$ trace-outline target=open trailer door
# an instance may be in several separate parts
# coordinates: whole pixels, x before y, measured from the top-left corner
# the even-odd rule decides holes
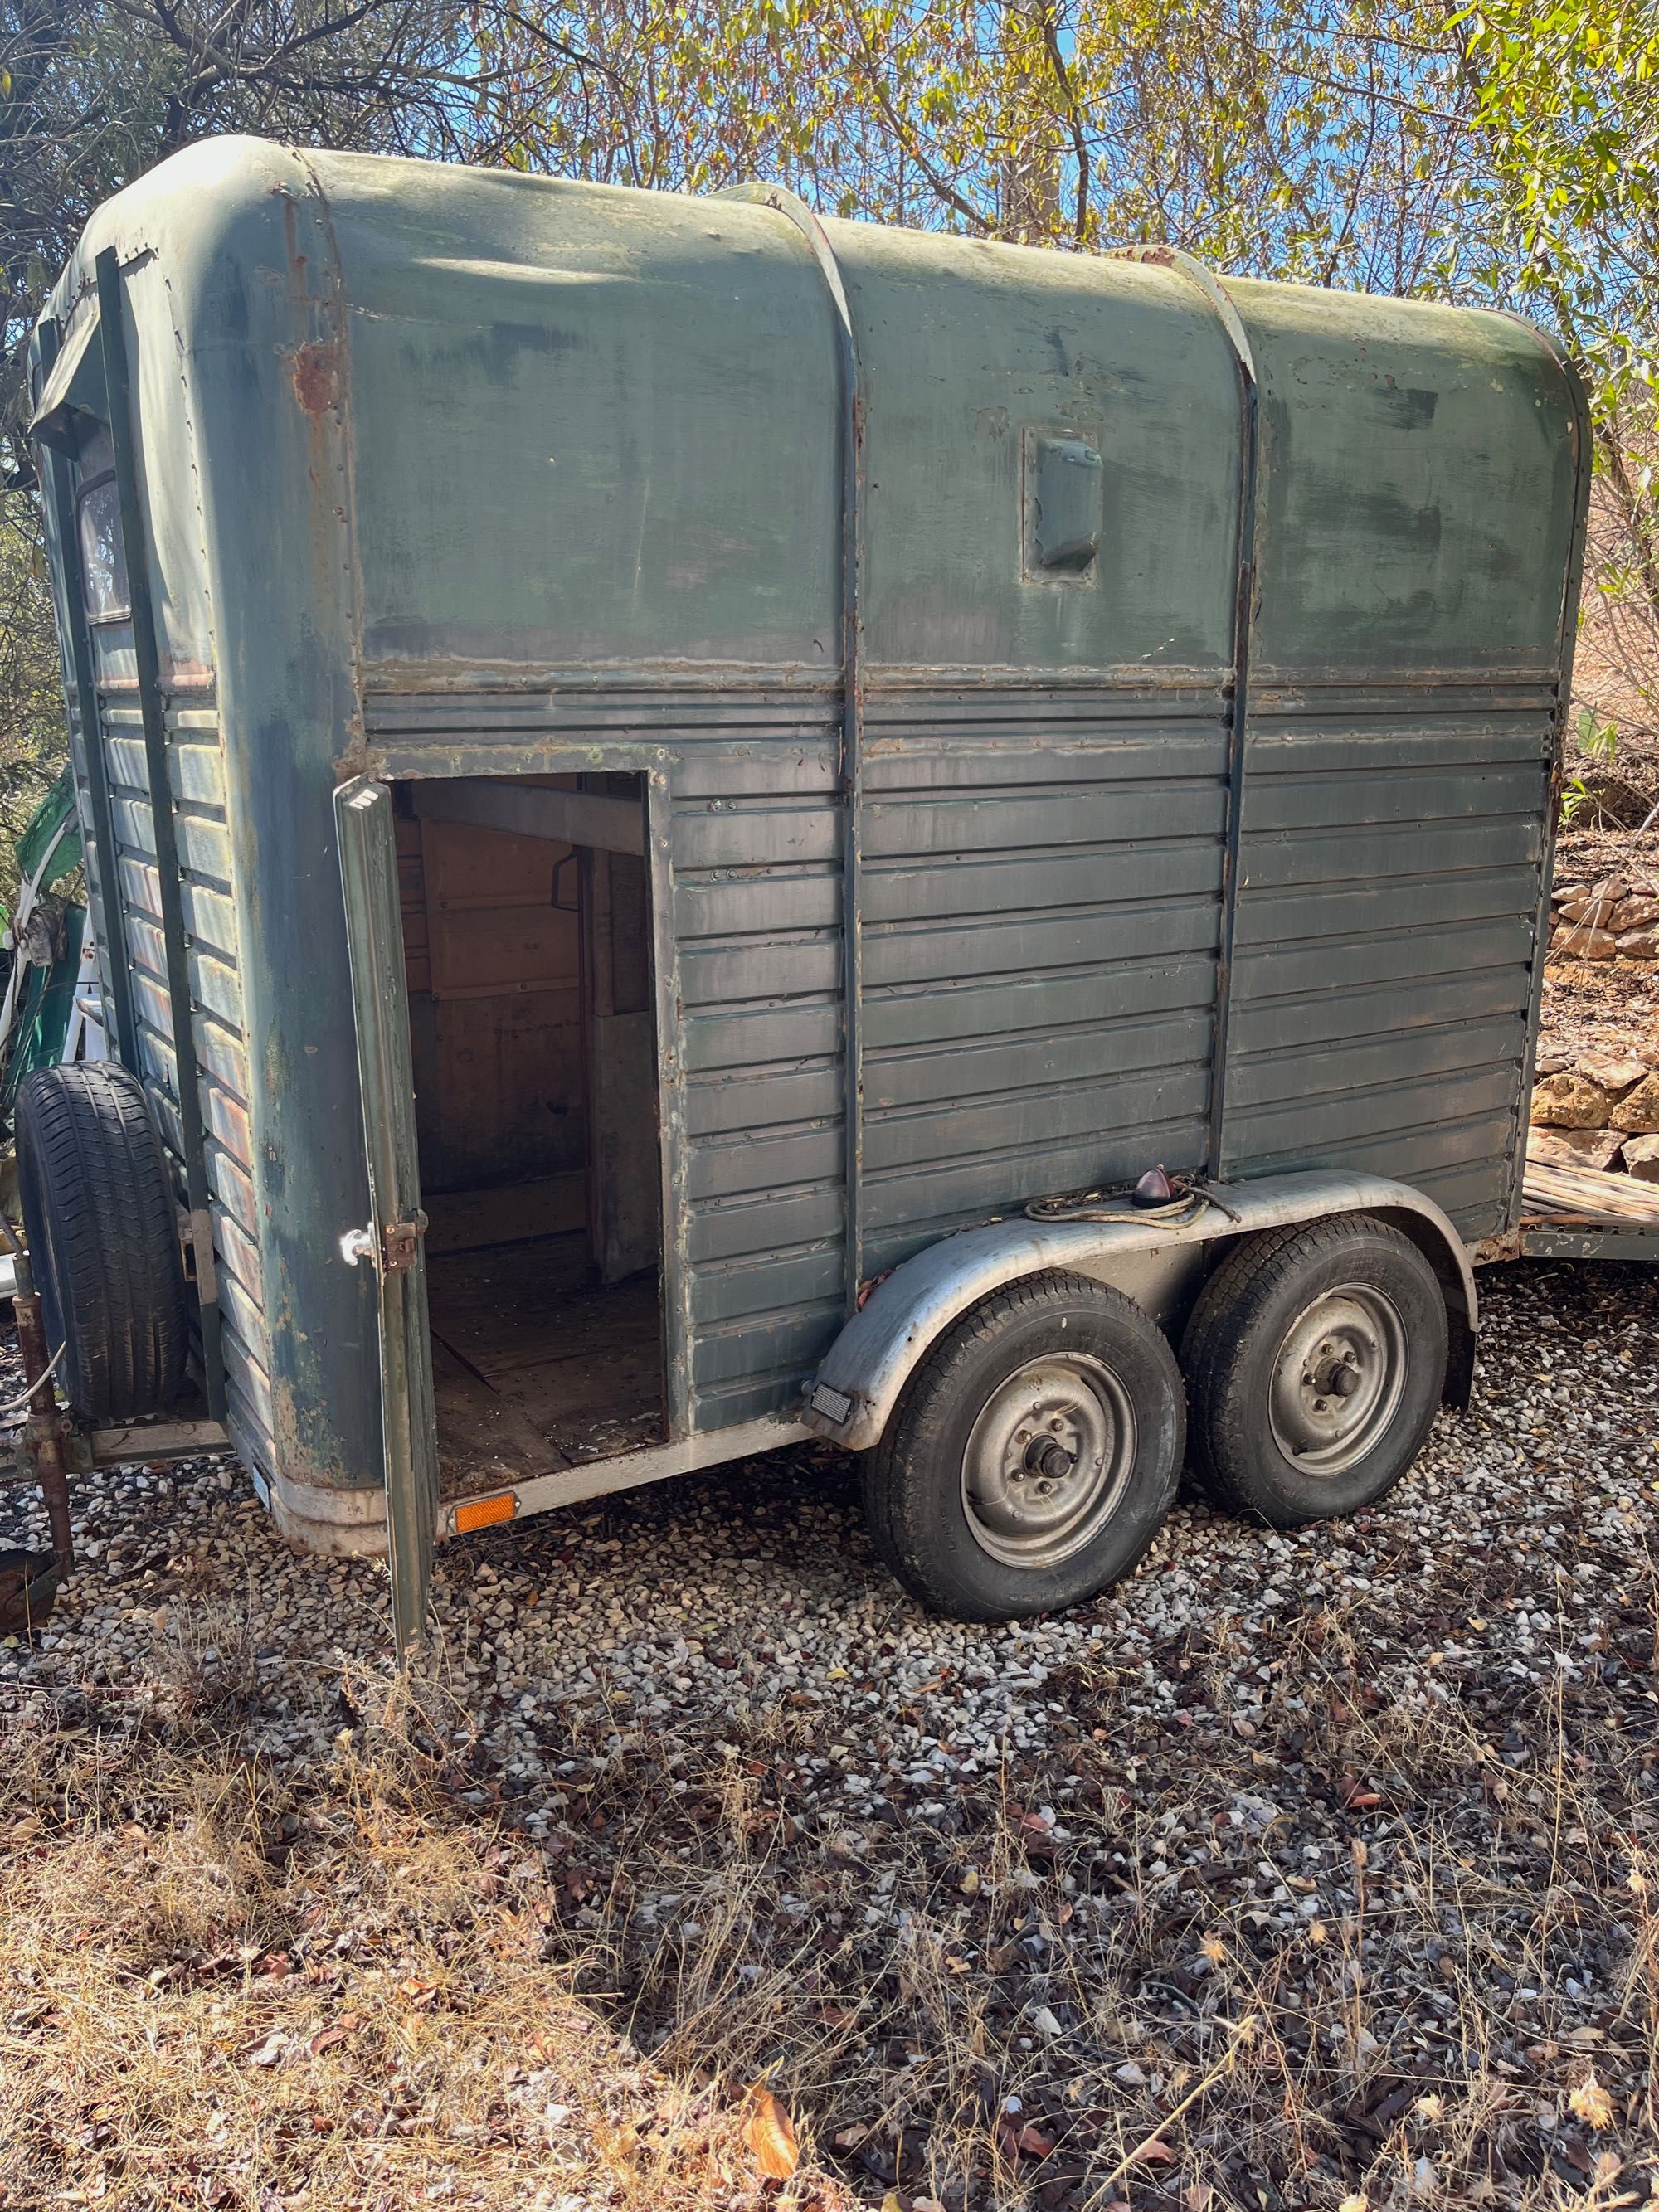
[[[438,1492],[438,1458],[420,1189],[409,1017],[392,793],[383,783],[357,778],[337,790],[336,809],[362,1104],[370,1220],[342,1240],[344,1257],[374,1267],[378,1282],[380,1376],[387,1529],[395,1636],[400,1656],[419,1642],[426,1625]]]

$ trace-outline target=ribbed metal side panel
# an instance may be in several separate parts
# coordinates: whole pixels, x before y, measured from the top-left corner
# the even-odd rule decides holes
[[[267,1468],[275,1465],[268,1336],[262,1291],[250,1113],[251,1082],[240,974],[222,760],[216,708],[208,695],[180,693],[170,704],[167,724],[192,1002],[197,1073],[204,1128],[230,1422],[239,1449]],[[100,708],[116,841],[112,861],[133,988],[140,1070],[174,1162],[179,1202],[185,1203],[179,1079],[167,993],[166,957],[141,714],[135,696],[105,692]],[[112,942],[103,923],[102,854],[94,870],[100,960]]]
[[[842,1322],[844,1208],[842,834],[836,704],[823,696],[782,717],[676,745],[669,773],[673,909],[684,1056],[684,1177],[692,1425],[709,1431],[787,1408]]]
[[[1056,1190],[1135,1172],[1158,1159],[1177,1170],[1202,1164],[1206,1138],[1227,799],[1229,706],[1219,685],[1068,683],[872,685],[866,695],[862,875],[866,1273],[877,1273],[949,1231]],[[365,714],[370,769],[380,775],[507,774],[635,763],[667,780],[673,936],[684,1058],[682,1183],[692,1425],[710,1430],[787,1407],[842,1322],[846,1148],[839,705],[832,690],[665,690],[620,684],[527,692],[371,696]]]
[[[1548,686],[1482,684],[1367,691],[1352,685],[1255,697],[1243,775],[1237,910],[1222,1154],[1223,1173],[1237,1176],[1312,1167],[1353,1167],[1394,1176],[1435,1197],[1471,1239],[1504,1227],[1516,1168],[1534,929],[1553,738],[1554,694]]]
[[[887,1268],[953,1228],[1017,1208],[1030,1197],[1138,1173],[1157,1161],[1177,1170],[1202,1165],[1206,1141],[1227,802],[1228,704],[1217,690],[1038,686],[875,696],[866,705],[863,848],[866,1272]]]

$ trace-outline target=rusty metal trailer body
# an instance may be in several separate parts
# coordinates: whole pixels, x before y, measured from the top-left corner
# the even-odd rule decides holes
[[[1548,340],[1508,316],[1218,278],[1162,249],[1089,258],[820,219],[769,187],[698,200],[223,139],[180,154],[100,210],[52,300],[36,355],[36,412],[94,911],[115,1046],[154,1103],[189,1225],[201,1387],[286,1530],[322,1549],[403,1541],[742,1454],[811,1430],[869,1444],[927,1340],[910,1270],[973,1285],[1062,1263],[1177,1316],[1220,1244],[1268,1223],[1380,1211],[1431,1257],[1468,1364],[1474,1256],[1513,1248],[1589,453],[1581,391]],[[584,1246],[607,1280],[648,1257],[660,1347],[650,1433],[568,1443],[541,1469],[515,1411],[484,1436],[477,1385],[496,1352],[465,1334],[490,1269],[474,1265],[434,1362],[428,1291],[443,1198],[477,1253],[508,1207]],[[1012,1223],[1035,1195],[1127,1182],[1156,1163],[1216,1192],[1201,1224]],[[518,1097],[514,1052],[541,1052],[542,1121],[502,1114],[483,1164],[443,1097]],[[447,1403],[472,1443],[441,1450]]]

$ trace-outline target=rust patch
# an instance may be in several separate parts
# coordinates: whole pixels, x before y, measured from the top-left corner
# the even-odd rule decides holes
[[[338,398],[339,349],[337,343],[313,341],[301,346],[295,357],[291,373],[295,394],[301,409],[315,417],[336,404]]]
[[[1522,1246],[1521,1230],[1517,1229],[1497,1236],[1480,1240],[1469,1249],[1468,1255],[1472,1266],[1476,1267],[1514,1260],[1522,1256]]]

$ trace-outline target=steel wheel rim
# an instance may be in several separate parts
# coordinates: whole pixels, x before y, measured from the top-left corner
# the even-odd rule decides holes
[[[1088,1547],[1111,1516],[1127,1488],[1136,1455],[1137,1426],[1133,1407],[1121,1380],[1104,1363],[1087,1354],[1070,1352],[1029,1360],[998,1386],[981,1409],[964,1448],[961,1476],[963,1511],[979,1548],[1003,1565],[1038,1571],[1054,1567]]]
[[[1376,1286],[1349,1284],[1323,1292],[1299,1314],[1285,1334],[1273,1371],[1269,1407],[1273,1437],[1281,1454],[1302,1473],[1330,1478],[1346,1473],[1373,1450],[1395,1417],[1405,1393],[1409,1369],[1408,1338],[1403,1320],[1393,1300]]]

